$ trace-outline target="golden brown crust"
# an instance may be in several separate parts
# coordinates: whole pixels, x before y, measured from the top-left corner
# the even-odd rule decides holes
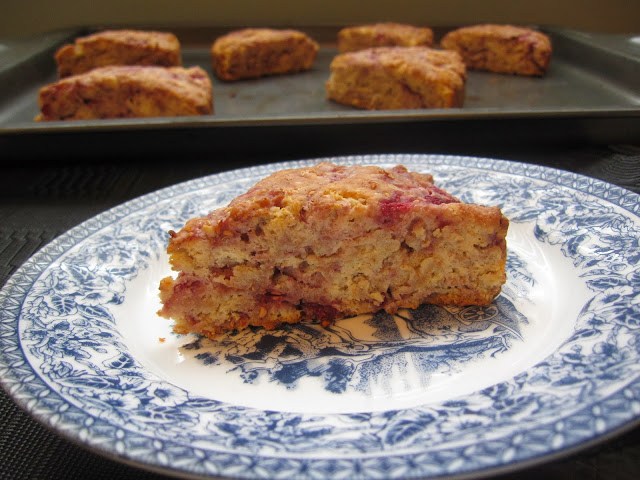
[[[536,30],[509,25],[484,24],[460,28],[446,34],[441,40],[441,44],[444,48],[456,51],[460,54],[469,69],[490,71],[500,73],[534,76],[541,76],[545,74],[548,68],[552,52],[551,42],[548,36]]]
[[[326,84],[327,97],[337,102],[359,108],[372,110],[393,109],[448,108],[463,106],[466,72],[465,66],[458,54],[454,52],[437,50],[426,47],[380,47],[341,54],[335,57],[330,65],[331,74]]]
[[[256,78],[268,75],[289,74],[309,70],[313,65],[319,49],[319,45],[305,33],[295,30],[285,29],[249,28],[231,32],[217,39],[211,47],[212,66],[215,73],[222,80],[231,81],[250,78]]]
[[[346,27],[339,31],[337,37],[337,42],[338,50],[342,53],[376,47],[387,46],[423,46],[430,47],[433,43],[433,30],[427,27],[418,27],[410,25],[391,22],[379,23]]]
[[[175,34],[164,32],[132,30],[107,30],[76,39],[74,43],[65,45],[57,50],[55,57],[58,67],[58,74],[61,78],[86,72],[94,68],[112,65],[150,65],[171,67],[181,65],[181,57],[180,44]]]
[[[403,165],[388,169],[371,166],[342,166],[323,162],[313,167],[284,170],[267,177],[228,205],[205,216],[188,221],[180,232],[172,233],[168,251],[173,269],[179,272],[177,278],[167,277],[160,283],[161,315],[175,320],[174,330],[179,333],[197,333],[210,336],[249,325],[273,328],[280,324],[312,320],[328,323],[342,317],[384,310],[392,314],[400,308],[415,308],[423,302],[456,305],[482,305],[490,303],[500,290],[505,278],[507,220],[496,207],[465,204],[433,184],[431,175],[409,172]]]
[[[213,113],[212,88],[211,82],[205,71],[198,67],[188,68],[176,67],[128,66],[109,66],[95,69],[85,73],[65,78],[40,89],[39,102],[41,113],[36,119],[40,121],[140,117],[199,115]]]

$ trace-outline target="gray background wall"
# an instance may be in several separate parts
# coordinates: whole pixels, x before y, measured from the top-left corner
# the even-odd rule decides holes
[[[613,33],[640,33],[640,0],[483,0],[447,0],[443,1],[421,0],[324,0],[316,1],[296,0],[158,0],[154,1],[116,0],[91,1],[87,0],[0,0],[0,36],[20,36],[77,26],[125,26],[129,25],[149,27],[182,26],[226,27],[241,26],[334,26],[384,20],[397,21],[436,27],[485,22],[513,23],[558,26],[596,32]]]

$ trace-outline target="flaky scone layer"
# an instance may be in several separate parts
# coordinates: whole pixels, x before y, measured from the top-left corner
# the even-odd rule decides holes
[[[274,328],[279,324],[306,321],[330,322],[342,317],[384,310],[393,313],[399,308],[414,308],[425,302],[456,305],[487,304],[498,294],[505,280],[506,236],[508,222],[498,208],[465,204],[433,185],[431,175],[408,172],[402,165],[387,169],[371,166],[348,167],[322,163],[312,167],[280,171],[263,180],[225,207],[191,220],[177,233],[172,233],[168,248],[171,264],[179,275],[163,279],[160,286],[162,306],[160,314],[175,321],[174,328],[177,333],[197,333],[212,337],[226,331],[252,325]]]

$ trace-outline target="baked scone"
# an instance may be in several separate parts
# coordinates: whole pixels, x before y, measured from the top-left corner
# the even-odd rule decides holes
[[[166,277],[160,282],[161,316],[173,319],[175,333],[195,333],[213,338],[221,333],[250,326],[272,329],[283,323],[317,321],[327,325],[336,319],[383,309],[392,314],[400,308],[415,308],[424,303],[455,305],[485,305],[492,301],[505,281],[506,235],[509,223],[498,208],[463,203],[433,184],[432,175],[410,172],[403,166],[386,169],[375,166],[340,166],[326,162],[309,167],[279,171],[264,179],[229,204],[203,217],[189,220],[179,232],[170,232],[168,251],[172,268],[178,273],[176,278]]]
[[[371,110],[440,108],[461,107],[464,101],[466,74],[466,68],[457,52],[436,50],[428,47],[379,47],[336,55],[330,66],[330,76],[325,86],[327,97],[336,102],[358,108]]]
[[[340,30],[337,35],[337,46],[340,53],[361,50],[367,48],[386,46],[425,46],[430,47],[433,43],[433,30],[429,28],[391,22],[379,23],[347,27]]]
[[[203,115],[213,113],[213,97],[211,80],[205,71],[199,67],[185,68],[177,67],[129,66],[108,66],[94,69],[85,73],[65,78],[41,88],[39,92],[39,104],[41,113],[35,119],[39,121],[171,116]]]
[[[273,75],[295,73],[311,69],[318,53],[319,45],[305,33],[296,30],[286,29],[254,28],[248,28],[231,32],[216,39],[211,48],[211,54],[213,70],[220,79],[230,81]]]
[[[174,34],[165,32],[130,30],[107,30],[76,39],[74,43],[65,45],[59,48],[55,54],[59,78],[82,73],[98,67],[113,65],[132,65],[181,66],[181,53],[179,40]]]
[[[528,76],[542,76],[547,72],[551,57],[552,49],[550,38],[546,35],[533,29],[507,25],[485,24],[465,27],[448,32],[440,41],[443,48],[457,51],[462,57],[466,65],[470,69]]]

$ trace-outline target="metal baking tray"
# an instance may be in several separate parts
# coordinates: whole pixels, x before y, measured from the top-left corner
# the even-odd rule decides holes
[[[214,85],[215,114],[205,116],[51,122],[36,123],[38,89],[56,79],[53,54],[59,46],[96,29],[57,32],[31,39],[0,41],[0,117],[0,148],[8,155],[77,154],[82,148],[108,155],[145,153],[172,154],[177,152],[256,151],[310,149],[318,153],[376,150],[412,150],[459,144],[533,142],[539,144],[567,142],[614,143],[636,143],[640,137],[640,46],[632,36],[595,35],[558,28],[540,28],[552,37],[553,54],[549,73],[543,79],[469,71],[463,108],[383,111],[363,111],[336,104],[325,98],[324,84],[328,77],[330,61],[337,52],[334,42],[337,28],[300,28],[320,42],[321,48],[313,70],[304,73],[228,83],[217,80],[211,71],[209,48],[213,40],[225,31],[213,29],[164,29],[176,33],[181,41],[184,66],[199,65],[209,72]],[[448,29],[436,30],[436,38]]]

